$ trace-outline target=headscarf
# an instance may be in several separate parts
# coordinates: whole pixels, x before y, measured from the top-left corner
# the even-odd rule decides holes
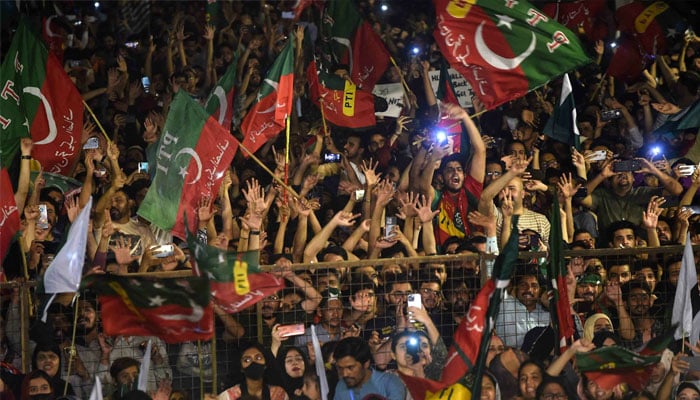
[[[612,328],[613,325],[611,320],[606,314],[600,313],[596,313],[587,318],[584,324],[584,338],[592,341],[595,334],[594,329],[595,322],[601,318],[607,320],[610,324],[611,328],[611,332],[615,333],[614,332],[614,328]]]
[[[301,377],[294,378],[287,374],[285,358],[291,350],[297,351],[303,359],[304,371],[306,371],[310,368],[308,358],[304,352],[300,348],[293,346],[286,347],[280,348],[277,358],[277,362],[281,372],[282,382],[282,386],[286,392],[290,400],[301,399],[305,396],[295,395],[295,391],[302,388],[304,382],[303,373]]]

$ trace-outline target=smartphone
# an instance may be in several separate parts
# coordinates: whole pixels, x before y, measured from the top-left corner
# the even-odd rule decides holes
[[[687,206],[681,207],[685,210],[686,209],[692,210],[691,211],[693,215],[700,214],[700,206],[696,205],[694,206]]]
[[[139,162],[138,165],[138,172],[147,174],[149,169],[149,167],[148,162]]]
[[[603,150],[599,150],[585,155],[585,159],[588,161],[602,161],[606,160],[607,156],[607,151]]]
[[[700,371],[700,356],[695,356],[693,357],[680,357],[680,359],[689,363],[689,371]]]
[[[86,142],[83,147],[83,150],[94,149],[100,148],[99,147],[99,141],[97,137],[90,137]]]
[[[358,201],[363,199],[365,195],[365,190],[355,190],[355,196]]]
[[[150,80],[148,76],[143,76],[141,79],[142,85],[145,93],[150,93]]]
[[[412,293],[407,296],[407,306],[410,307],[422,308],[422,299],[420,294],[418,293]]]
[[[138,43],[140,42],[136,41],[125,42],[125,46],[129,48],[135,48],[140,44]]]
[[[397,224],[397,217],[393,216],[387,216],[385,220],[385,238],[390,238],[394,236],[393,232],[394,228]]]
[[[326,162],[335,163],[339,163],[341,160],[341,154],[335,153],[326,153],[328,154],[324,154],[324,161]]]
[[[286,337],[302,335],[305,333],[305,324],[292,324],[290,325],[281,325],[277,328],[279,333],[281,337]]]
[[[284,19],[294,19],[294,12],[292,11],[284,11],[281,13],[281,17]]]
[[[617,109],[613,109],[611,110],[606,110],[601,112],[601,121],[609,121],[621,118],[622,116],[621,110]]]
[[[618,161],[613,164],[613,172],[632,172],[640,170],[642,168],[640,160],[634,159],[632,160]]]
[[[43,204],[39,204],[38,207],[39,212],[39,216],[36,225],[38,228],[45,229],[49,229],[47,205]]]
[[[152,252],[154,257],[159,258],[164,258],[172,256],[174,253],[174,245],[172,244],[169,244],[165,245],[159,245],[151,246],[150,249]]]

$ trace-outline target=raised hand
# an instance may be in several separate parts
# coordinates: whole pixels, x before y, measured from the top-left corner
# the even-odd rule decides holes
[[[372,158],[368,161],[363,160],[361,168],[364,175],[366,179],[366,184],[368,187],[372,187],[376,186],[382,173],[377,174],[376,169],[378,165],[378,161],[374,164]]]
[[[350,227],[354,225],[355,219],[361,216],[361,214],[353,214],[350,212],[341,211],[336,213],[332,220],[339,226]]]
[[[496,219],[492,217],[483,214],[476,210],[468,213],[468,219],[471,224],[484,228],[485,232],[496,232]]]
[[[408,116],[399,116],[397,120],[396,121],[396,128],[395,133],[398,135],[402,133],[403,131],[407,131],[408,127],[408,123],[409,125],[412,121],[412,118]]]
[[[648,205],[647,210],[643,212],[642,225],[647,229],[656,229],[658,222],[658,218],[663,210],[660,206],[665,202],[665,198],[657,196],[653,196],[650,201]]]
[[[439,214],[439,210],[433,211],[429,202],[425,195],[421,195],[419,199],[415,202],[416,206],[417,216],[422,223],[426,223],[431,222],[433,218]]]
[[[514,204],[512,195],[509,190],[502,190],[501,207],[501,211],[504,217],[511,217],[514,213]]]
[[[204,196],[199,199],[197,206],[197,216],[200,224],[200,228],[204,228],[213,216],[212,198],[209,196]]]
[[[405,195],[397,196],[400,204],[400,213],[397,214],[398,217],[404,220],[411,217],[415,217],[418,215],[418,211],[416,205],[419,196],[413,192],[409,192]]]
[[[392,200],[395,190],[392,184],[387,180],[380,180],[376,188],[376,195],[377,205],[384,207]]]
[[[69,220],[72,224],[77,217],[80,211],[80,209],[77,196],[70,196],[65,199],[64,203]]]
[[[116,260],[119,265],[128,265],[135,260],[136,260],[140,257],[131,255],[131,239],[121,236],[115,241],[115,245],[109,247],[115,255]]]
[[[214,26],[209,24],[205,28],[205,33],[203,34],[203,38],[208,41],[213,41],[215,33],[215,29],[216,30]]]
[[[565,198],[572,198],[576,193],[581,186],[580,184],[574,185],[571,172],[569,173],[567,178],[567,174],[562,174],[561,178],[557,184],[558,189]]]

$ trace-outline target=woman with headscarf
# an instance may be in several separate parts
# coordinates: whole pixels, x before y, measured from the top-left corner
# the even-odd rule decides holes
[[[50,383],[57,393],[63,393],[67,382],[61,378],[61,368],[62,354],[58,346],[52,343],[39,343],[35,348],[32,357],[32,365],[35,370],[43,370],[50,378]],[[74,391],[69,382],[68,385],[67,395],[75,395]]]
[[[600,313],[596,313],[587,318],[584,324],[584,338],[591,341],[596,333],[602,330],[607,330],[614,333],[613,325],[611,320],[606,314]]]
[[[34,370],[25,376],[22,382],[21,391],[21,400],[51,400],[56,398],[54,386],[51,383],[51,377],[45,372],[41,370]]]
[[[241,352],[240,365],[244,378],[240,383],[229,388],[218,395],[218,400],[237,400],[244,397],[248,398],[253,397],[262,400],[290,400],[283,387],[269,384],[265,381],[264,377],[267,366],[267,360],[265,354],[265,349],[260,345],[256,343],[252,343]]]
[[[302,389],[304,382],[304,375],[309,364],[306,356],[298,347],[284,347],[280,349],[276,359],[277,365],[281,373],[282,385],[290,400],[299,400],[303,399]]]

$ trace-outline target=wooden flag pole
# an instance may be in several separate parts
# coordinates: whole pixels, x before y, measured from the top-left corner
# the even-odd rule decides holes
[[[298,199],[302,199],[301,198],[298,193],[290,187],[281,179],[275,175],[273,171],[272,171],[258,158],[237,139],[234,136],[234,138],[239,144],[239,148],[246,152],[250,157],[252,159],[264,170],[278,183],[287,191],[293,196]]]
[[[324,137],[329,135],[326,119],[325,120],[324,102],[323,98],[319,98],[320,107],[324,132]]]
[[[93,111],[87,103],[83,100],[83,104],[90,114],[108,143],[111,143],[111,139],[108,136],[105,130],[95,115]]]
[[[285,159],[284,180],[285,186],[288,186],[289,164],[290,133],[290,118],[291,118],[288,114],[285,119],[286,121],[286,136],[285,155]],[[283,194],[283,202],[286,206],[288,201],[287,194],[287,190]]]
[[[392,63],[397,69],[402,83],[406,91],[406,95],[413,94],[413,93],[408,86],[406,81],[405,80],[402,72],[393,57],[389,57]]]
[[[74,315],[73,326],[72,330],[71,343],[69,353],[69,357],[67,369],[68,376],[72,375],[71,374],[71,369],[73,361],[73,358],[77,356],[77,352],[75,346],[75,342],[77,326],[78,313],[79,305],[78,303],[80,295],[77,291],[73,299]],[[67,396],[69,381],[70,380],[66,379],[63,392],[63,397]]]

